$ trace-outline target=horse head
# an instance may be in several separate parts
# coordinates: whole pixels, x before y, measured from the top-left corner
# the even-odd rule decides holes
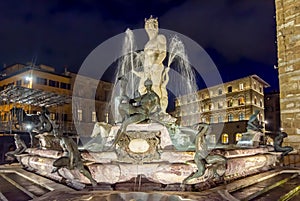
[[[112,126],[103,122],[96,122],[93,129],[91,136],[93,138],[98,137],[96,136],[101,135],[102,138],[107,137],[108,137],[111,127]]]

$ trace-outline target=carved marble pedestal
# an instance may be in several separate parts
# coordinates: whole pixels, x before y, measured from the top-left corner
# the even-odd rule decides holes
[[[151,163],[147,162],[140,164],[127,163],[119,160],[116,152],[103,152],[99,153],[87,152],[83,152],[82,155],[83,159],[86,160],[86,165],[90,171],[94,179],[99,183],[115,184],[122,182],[126,182],[141,175],[148,180],[156,183],[167,184],[182,183],[185,178],[197,171],[197,167],[193,161],[194,152],[171,151],[161,151],[160,159],[154,160]],[[272,168],[277,159],[277,154],[270,154],[268,148],[258,148],[254,149],[228,150],[222,153],[228,158],[227,167],[225,171],[224,178],[229,180],[238,178],[247,175]],[[52,174],[51,171],[53,167],[52,165],[55,159],[62,154],[58,151],[51,151],[34,149],[30,149],[29,154],[20,156],[20,163],[24,166],[42,175],[59,180],[63,177],[69,180],[75,180],[84,183],[89,184],[89,180],[76,170],[69,170],[65,168],[60,169],[57,173]],[[186,184],[195,184],[212,180],[214,180],[213,172],[208,168],[203,176],[191,180]]]

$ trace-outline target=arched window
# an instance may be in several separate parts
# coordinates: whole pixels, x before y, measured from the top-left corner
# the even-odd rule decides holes
[[[239,85],[239,89],[242,90],[244,90],[244,83],[240,83]]]
[[[214,123],[214,117],[212,116],[210,116],[210,123]]]
[[[223,93],[221,88],[218,89],[218,94],[221,95]]]
[[[241,141],[242,135],[241,133],[240,133],[236,133],[235,138],[235,140],[237,143],[240,139]]]
[[[223,102],[218,102],[218,109],[224,108],[223,107]]]
[[[223,116],[219,116],[218,118],[218,122],[223,122],[224,121]]]
[[[81,109],[78,109],[77,112],[77,117],[78,121],[82,121],[83,119],[83,114]]]
[[[245,115],[242,111],[242,113],[239,113],[239,120],[244,120],[245,119]]]
[[[233,120],[233,114],[229,114],[228,117],[228,122],[232,122]]]
[[[211,135],[207,135],[207,139],[209,143],[214,144],[216,143],[216,135],[214,134],[209,134]]]
[[[50,113],[50,118],[51,120],[55,120],[56,118],[56,114],[54,113]]]
[[[233,105],[233,100],[231,99],[227,101],[227,107],[232,107]]]
[[[259,113],[258,118],[259,121],[263,121],[263,117],[261,113]]]
[[[242,95],[242,97],[239,97],[238,102],[239,105],[245,105],[245,99]]]
[[[261,98],[260,101],[260,107],[263,107],[263,102]]]
[[[255,95],[254,99],[254,103],[256,106],[257,102],[257,99]]]
[[[229,142],[229,138],[228,134],[224,133],[223,135],[222,133],[222,139],[221,137],[222,141],[222,144],[228,144]]]

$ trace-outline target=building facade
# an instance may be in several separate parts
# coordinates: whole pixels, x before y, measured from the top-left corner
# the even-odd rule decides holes
[[[269,84],[256,75],[253,75],[228,82],[198,91],[197,93],[178,97],[175,102],[175,117],[177,117],[181,126],[190,126],[201,122],[210,124],[216,127],[214,132],[223,132],[222,136],[212,139],[212,141],[216,140],[222,143],[222,144],[235,143],[237,138],[241,137],[241,132],[246,132],[246,123],[249,118],[256,110],[260,111],[258,119],[262,122],[265,122],[264,111],[264,88],[269,87]],[[243,122],[236,125],[232,122]]]
[[[271,133],[274,134],[279,131],[281,130],[280,119],[280,103],[279,92],[275,91],[268,93],[265,94],[264,102],[265,106],[265,129],[267,133]]]
[[[113,123],[113,117],[110,110],[109,104],[111,96],[112,88],[113,87],[112,83],[101,81],[88,77],[76,74],[70,73],[69,74],[72,78],[72,86],[77,87],[72,89],[72,97],[73,99],[72,104],[72,108],[73,120],[77,131],[81,136],[85,136],[87,137],[91,135],[95,122],[102,122]]]
[[[105,115],[103,114],[108,104],[112,84],[110,83],[97,80],[86,77],[83,77],[82,80],[89,81],[81,89],[84,93],[81,94],[89,93],[92,88],[96,88],[96,95],[89,97],[83,95],[79,98],[83,99],[80,104],[74,106],[72,105],[73,87],[77,74],[71,73],[66,71],[61,74],[56,73],[53,67],[41,64],[42,65],[35,65],[16,64],[5,67],[1,73],[0,84],[0,88],[2,91],[7,89],[12,86],[18,86],[22,89],[31,89],[34,91],[21,103],[17,100],[1,100],[1,126],[9,125],[10,120],[10,110],[14,107],[20,107],[24,109],[27,114],[35,114],[41,111],[41,106],[46,106],[50,113],[50,118],[56,121],[64,132],[76,133],[82,135],[90,135],[93,124],[97,121],[106,121]],[[30,97],[34,97],[35,99],[39,99],[39,97],[32,95],[36,93],[47,96],[45,99],[51,99],[48,94],[52,94],[53,100],[52,105],[48,107],[44,104],[46,100],[31,100]],[[78,121],[90,125],[88,130],[81,131],[77,131],[73,123]],[[62,97],[66,97],[66,101],[62,104],[55,104],[58,99]],[[93,112],[88,106],[87,102],[94,102]],[[76,114],[73,112],[75,107]]]
[[[276,10],[277,34],[278,66],[280,90],[281,125],[282,129],[288,134],[288,138],[284,141],[289,145],[291,145],[295,148],[300,149],[300,97],[300,42],[300,1],[292,0],[275,0]]]

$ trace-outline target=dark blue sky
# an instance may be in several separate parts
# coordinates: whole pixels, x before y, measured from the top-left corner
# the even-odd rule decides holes
[[[60,72],[66,65],[72,71],[76,72],[90,52],[105,40],[125,31],[128,27],[132,29],[143,28],[144,19],[152,15],[159,18],[160,27],[178,32],[191,38],[204,48],[212,58],[220,72],[222,77],[225,82],[243,77],[252,74],[257,74],[272,86],[268,91],[278,88],[278,73],[272,66],[277,65],[276,42],[276,25],[274,0],[162,0],[158,1],[124,0],[109,0],[105,1],[87,0],[78,1],[74,0],[10,0],[0,2],[0,22],[1,26],[0,33],[0,63],[8,65],[15,63],[25,63],[29,61],[34,61],[38,64],[42,63],[53,66]]]

